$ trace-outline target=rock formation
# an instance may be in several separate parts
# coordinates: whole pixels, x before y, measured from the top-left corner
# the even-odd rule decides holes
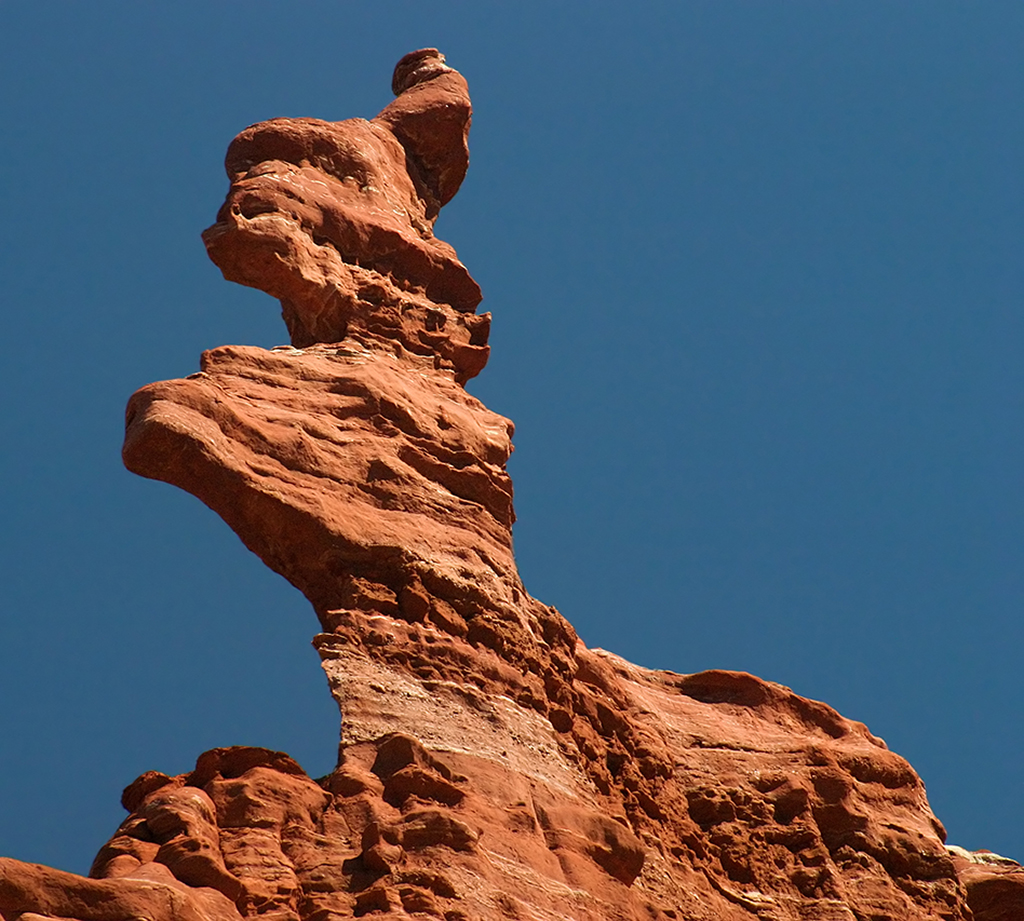
[[[1024,869],[1010,860],[944,847],[945,834],[913,769],[863,726],[783,687],[743,673],[712,671],[689,675],[647,670],[583,645],[560,613],[527,595],[511,554],[512,488],[506,469],[514,427],[462,389],[487,361],[489,316],[475,313],[481,291],[449,246],[433,237],[433,221],[466,175],[471,108],[466,83],[433,48],[403,57],[394,74],[395,101],[372,120],[275,119],[245,129],[228,147],[228,198],[203,239],[224,276],[279,297],[293,345],[273,349],[227,346],[204,353],[198,374],[141,388],[129,401],[123,459],[131,471],[187,489],[223,517],[251,550],[307,596],[323,625],[314,642],[342,716],[338,766],[328,777],[312,780],[286,754],[255,748],[218,749],[201,755],[189,775],[143,774],[124,791],[125,820],[98,854],[89,877],[0,859],[0,912],[5,920],[326,921],[353,917],[605,921],[612,919],[868,921],[930,919],[1003,921],[1024,916]]]

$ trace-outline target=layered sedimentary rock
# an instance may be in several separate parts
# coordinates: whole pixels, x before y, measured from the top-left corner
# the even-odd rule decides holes
[[[466,81],[429,48],[413,54],[396,69],[393,86],[398,98],[371,121],[357,118],[335,123],[312,119],[276,119],[246,128],[231,144],[224,163],[232,186],[215,224],[203,233],[208,252],[227,279],[263,290],[280,299],[284,318],[295,347],[343,340],[351,329],[364,339],[400,344],[415,354],[431,356],[439,367],[452,369],[460,382],[477,375],[486,362],[490,316],[474,314],[482,293],[451,247],[434,236],[432,227],[440,209],[456,193],[466,173],[471,106]]]
[[[293,344],[273,350],[232,346],[206,352],[196,375],[144,387],[129,401],[124,456],[130,470],[189,490],[224,518],[250,549],[306,595],[323,625],[315,644],[342,716],[338,768],[313,780],[287,755],[256,748],[220,749],[200,755],[194,772],[175,777],[149,771],[125,790],[126,819],[98,854],[89,878],[8,860],[0,860],[0,912],[7,921],[73,917],[82,921],[385,918],[737,921],[1017,918],[1024,898],[1024,871],[1012,861],[949,848],[914,770],[864,727],[783,687],[742,673],[711,671],[689,676],[647,670],[583,645],[559,612],[527,595],[512,555],[511,424],[466,393],[462,385],[486,363],[489,316],[475,314],[481,292],[451,248],[433,237],[432,222],[466,175],[470,106],[465,81],[429,48],[403,58],[394,72],[395,101],[372,121],[276,120],[247,128],[228,148],[228,198],[204,239],[225,276],[278,296]]]

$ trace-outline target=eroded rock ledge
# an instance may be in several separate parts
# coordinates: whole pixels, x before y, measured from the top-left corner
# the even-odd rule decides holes
[[[287,755],[256,748],[219,749],[203,754],[189,775],[145,774],[124,790],[125,820],[98,854],[88,878],[0,858],[0,914],[5,920],[322,921],[358,917],[546,921],[740,921],[864,921],[932,919],[1002,921],[1023,916],[1024,870],[1011,860],[944,847],[945,833],[914,770],[862,725],[782,687],[739,672],[655,673],[583,645],[562,615],[525,592],[512,556],[512,485],[506,470],[514,427],[462,389],[486,363],[489,316],[475,314],[481,293],[451,247],[433,237],[433,221],[466,175],[471,108],[466,83],[433,48],[400,60],[392,84],[398,98],[372,120],[275,119],[244,130],[228,149],[228,197],[204,239],[226,277],[278,296],[293,344],[272,350],[228,345],[204,353],[197,374],[141,388],[128,404],[124,458],[129,470],[185,488],[222,516],[251,550],[307,596],[323,625],[314,642],[341,715],[338,768],[314,781]]]

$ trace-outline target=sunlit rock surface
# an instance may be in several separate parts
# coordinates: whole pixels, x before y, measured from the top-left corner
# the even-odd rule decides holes
[[[307,596],[323,625],[314,642],[341,715],[338,767],[315,780],[285,754],[254,748],[219,749],[200,755],[194,771],[174,778],[151,770],[125,789],[127,817],[98,854],[89,878],[7,859],[0,860],[0,912],[5,920],[206,921],[383,918],[737,921],[1009,920],[1024,917],[1024,872],[1012,861],[944,846],[944,832],[913,769],[863,726],[785,688],[743,673],[712,671],[691,675],[651,671],[582,645],[561,614],[526,594],[512,554],[511,424],[466,393],[462,385],[486,364],[489,316],[476,314],[481,292],[450,246],[433,237],[433,221],[466,176],[471,108],[466,81],[432,48],[405,56],[394,72],[395,101],[372,120],[275,119],[243,130],[228,150],[229,195],[205,239],[210,256],[229,278],[279,297],[293,345],[270,350],[228,345],[204,353],[197,374],[141,388],[128,404],[124,458],[129,470],[187,489],[219,514],[251,550]]]

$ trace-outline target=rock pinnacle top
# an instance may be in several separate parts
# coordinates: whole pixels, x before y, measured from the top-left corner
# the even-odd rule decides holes
[[[466,80],[433,48],[406,55],[396,69],[397,98],[372,120],[274,119],[245,128],[231,143],[224,161],[231,186],[215,223],[202,234],[210,256],[228,279],[262,290],[279,299],[293,345],[301,347],[356,337],[363,341],[393,341],[415,355],[434,357],[437,366],[453,370],[460,383],[479,373],[488,358],[489,315],[475,315],[481,290],[449,245],[434,237],[433,224],[441,207],[455,195],[467,172],[471,105]]]

